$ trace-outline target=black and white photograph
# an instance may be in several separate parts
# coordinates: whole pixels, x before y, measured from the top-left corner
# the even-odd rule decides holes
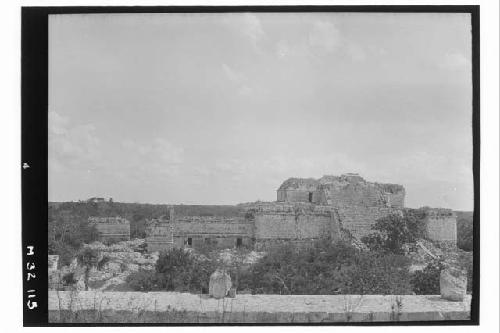
[[[477,322],[479,246],[479,109],[478,8],[474,6],[418,10],[396,8],[392,11],[372,8],[344,10],[334,7],[281,7],[222,8],[181,10],[112,10],[55,11],[47,14],[47,163],[47,204],[46,237],[47,253],[36,254],[48,263],[46,288],[48,325],[193,324],[205,325],[404,324],[469,324]],[[28,245],[25,270],[31,270]]]

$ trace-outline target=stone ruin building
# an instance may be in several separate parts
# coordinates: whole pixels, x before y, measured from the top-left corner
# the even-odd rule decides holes
[[[372,232],[371,227],[379,218],[408,209],[404,207],[405,191],[403,186],[395,184],[385,184],[368,182],[356,174],[346,174],[339,176],[324,176],[319,179],[289,178],[277,189],[277,202],[258,202],[239,205],[242,214],[234,217],[204,217],[198,216],[176,217],[172,207],[168,216],[148,221],[147,238],[148,251],[152,252],[172,248],[191,247],[198,248],[204,245],[209,245],[224,248],[244,246],[261,249],[285,242],[303,243],[322,238],[339,239],[347,236],[358,239]],[[424,208],[425,214],[424,222],[429,240],[456,244],[456,217],[452,210]]]
[[[166,249],[188,247],[199,248],[205,245],[221,248],[228,248],[244,246],[248,247],[253,245],[253,224],[248,220],[243,217],[195,216],[191,216],[175,217],[174,209],[170,208],[169,216],[147,221],[147,225],[146,232],[147,236],[146,240],[148,252],[160,251]]]
[[[130,240],[130,222],[126,219],[119,217],[89,217],[88,221],[90,225],[95,227],[99,235],[99,241],[106,244],[122,241]]]

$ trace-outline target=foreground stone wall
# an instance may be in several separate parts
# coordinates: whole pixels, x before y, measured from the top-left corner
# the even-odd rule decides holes
[[[296,323],[418,321],[470,320],[470,295],[462,302],[452,302],[444,300],[438,295],[405,295],[401,296],[391,295],[285,295],[238,295],[234,298],[218,300],[207,296],[172,292],[151,292],[147,293],[135,292],[65,292],[49,291],[49,322],[120,323]]]

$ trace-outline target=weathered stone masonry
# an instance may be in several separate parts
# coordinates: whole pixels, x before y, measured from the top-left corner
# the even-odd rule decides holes
[[[130,240],[130,222],[124,218],[118,217],[88,217],[89,224],[95,226],[95,227],[99,234],[99,240],[104,243],[111,243],[121,241]]]
[[[457,238],[457,225],[456,214],[452,210],[448,209],[432,209],[428,208],[430,209],[426,209],[426,216],[424,222],[426,225],[427,237],[431,240],[439,242],[449,243],[455,246]]]
[[[395,184],[385,184],[368,182],[356,174],[347,174],[339,176],[324,176],[319,179],[289,178],[278,188],[276,202],[258,202],[240,205],[242,211],[240,216],[230,218],[224,217],[176,217],[172,208],[169,217],[150,221],[147,234],[148,251],[155,251],[177,247],[200,247],[207,244],[223,248],[243,246],[254,246],[261,248],[284,242],[304,242],[322,238],[339,239],[346,231],[358,239],[372,232],[371,228],[377,219],[404,210],[405,190],[403,186]],[[456,244],[456,218],[451,210],[425,208],[426,216],[422,222],[426,224],[428,239]]]

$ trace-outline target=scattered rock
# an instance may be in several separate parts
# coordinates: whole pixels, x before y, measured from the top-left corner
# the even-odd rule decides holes
[[[122,271],[121,267],[123,266],[119,263],[115,262],[110,262],[106,264],[106,270],[111,272],[114,273],[120,273]]]
[[[139,271],[139,265],[131,263],[132,264],[128,264],[127,266],[127,270],[132,271],[130,272],[135,272]]]

